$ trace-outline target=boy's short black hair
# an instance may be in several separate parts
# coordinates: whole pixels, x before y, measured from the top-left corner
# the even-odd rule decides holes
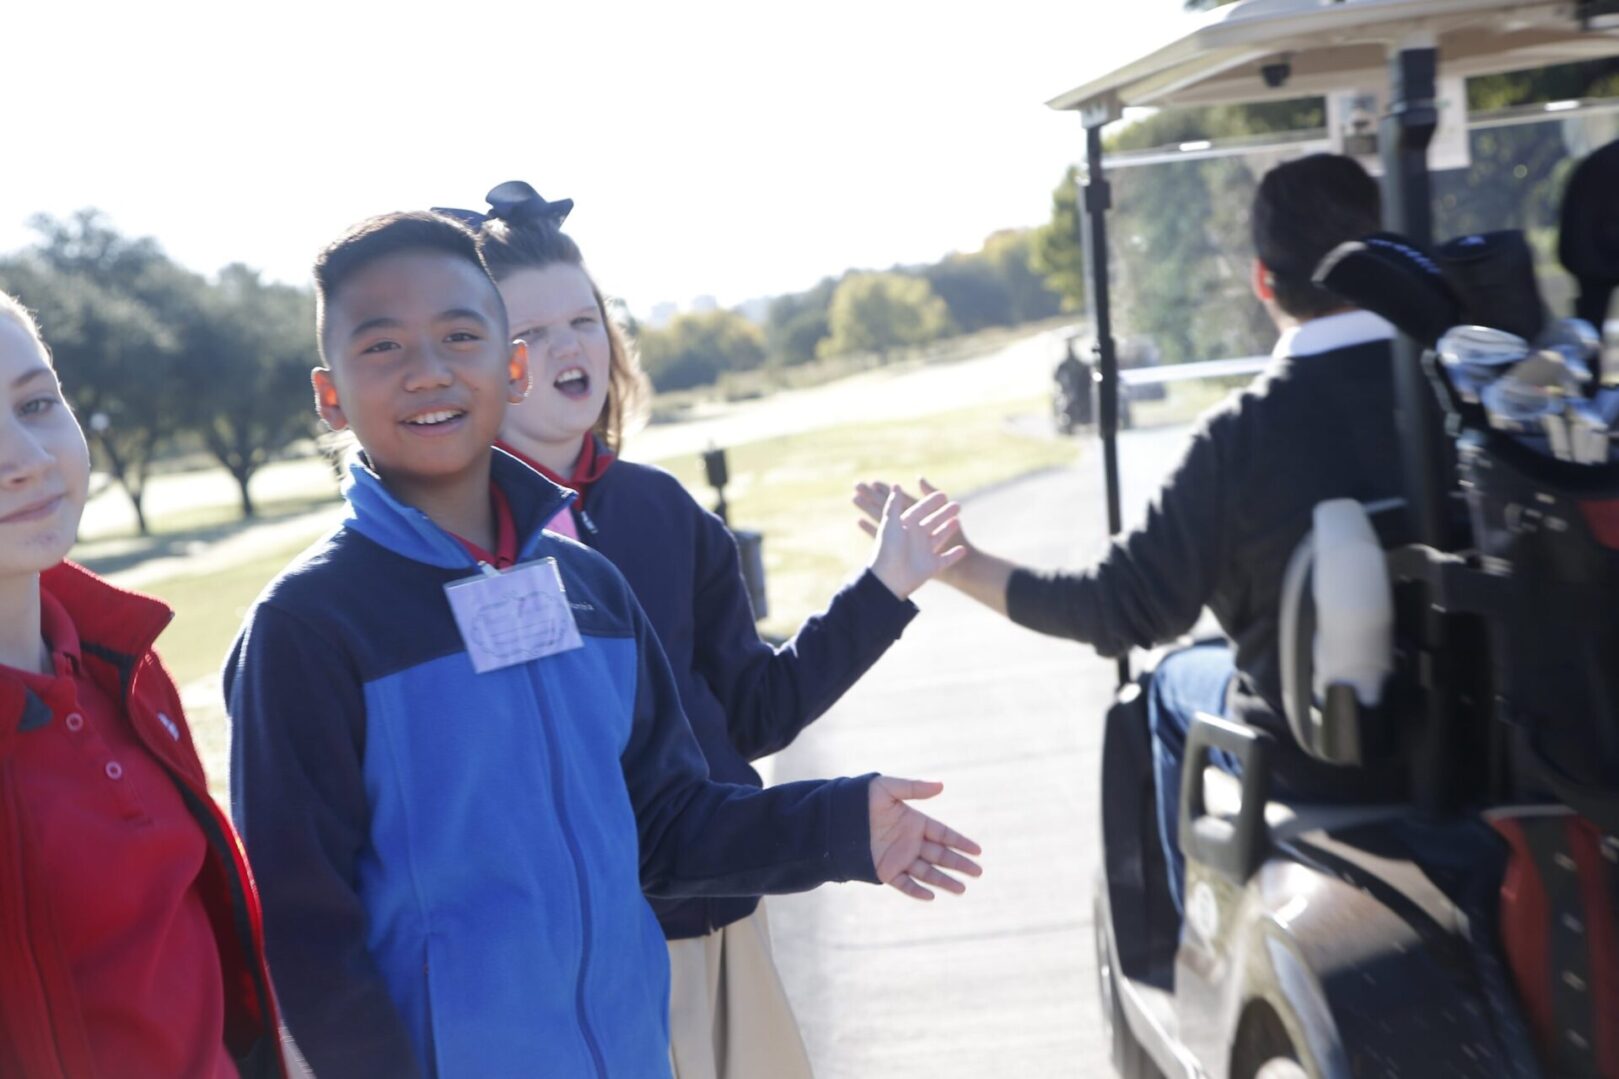
[[[1257,258],[1272,275],[1276,302],[1286,314],[1302,319],[1315,318],[1346,306],[1341,298],[1312,284],[1313,271],[1324,256],[1341,243],[1362,238],[1381,229],[1379,188],[1358,162],[1349,157],[1324,153],[1312,155],[1276,166],[1261,179],[1252,207],[1252,237]]]
[[[498,289],[479,250],[477,235],[459,222],[429,211],[400,211],[372,217],[353,226],[319,253],[313,265],[317,316],[317,332],[324,362],[325,311],[345,283],[362,270],[380,260],[406,252],[440,252],[466,261],[476,266],[489,281],[490,288],[498,298]]]

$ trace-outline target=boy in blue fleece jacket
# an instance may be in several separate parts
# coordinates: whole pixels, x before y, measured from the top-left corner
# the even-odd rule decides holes
[[[312,372],[319,412],[333,428],[353,430],[364,453],[349,470],[349,519],[289,567],[254,604],[227,664],[234,810],[262,890],[270,965],[289,1025],[319,1075],[667,1075],[667,957],[658,923],[642,895],[739,895],[799,891],[829,881],[957,883],[944,869],[976,875],[976,844],[904,804],[937,793],[940,785],[876,777],[791,784],[763,791],[710,782],[661,650],[623,579],[602,556],[542,529],[571,496],[491,445],[509,402],[521,400],[529,379],[525,346],[511,342],[504,307],[467,229],[432,214],[394,214],[362,223],[330,246],[315,263],[323,366]]]

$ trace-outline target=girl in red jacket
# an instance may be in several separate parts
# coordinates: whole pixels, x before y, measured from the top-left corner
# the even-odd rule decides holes
[[[35,322],[15,298],[0,296],[0,727],[0,1076],[256,1077],[285,1075],[263,952],[257,899],[234,831],[207,794],[204,774],[182,716],[177,692],[151,647],[172,613],[153,599],[118,590],[66,560],[86,501],[90,461],[84,436],[65,400]]]

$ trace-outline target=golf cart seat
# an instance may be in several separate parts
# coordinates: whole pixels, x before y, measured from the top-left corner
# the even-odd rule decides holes
[[[1313,528],[1298,544],[1285,573],[1280,603],[1279,642],[1285,716],[1297,744],[1309,755],[1328,764],[1353,767],[1368,763],[1368,741],[1382,743],[1383,698],[1394,664],[1394,610],[1392,590],[1380,533],[1387,536],[1404,507],[1396,500],[1368,508],[1350,498],[1323,502],[1314,509]],[[1272,833],[1298,830],[1301,813],[1312,827],[1343,825],[1366,816],[1367,807],[1296,806],[1269,796],[1264,817]],[[1215,818],[1233,818],[1241,802],[1241,783],[1236,777],[1215,767],[1203,767],[1204,809]]]
[[[1356,766],[1368,763],[1369,718],[1380,709],[1394,664],[1394,599],[1386,559],[1371,516],[1361,504],[1348,498],[1318,503],[1313,514],[1314,528],[1298,545],[1285,573],[1281,598],[1279,642],[1285,716],[1297,742],[1309,755],[1330,764]]]

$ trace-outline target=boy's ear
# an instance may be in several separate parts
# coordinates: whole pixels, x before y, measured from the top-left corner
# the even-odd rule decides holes
[[[348,426],[346,417],[340,402],[337,389],[330,370],[323,367],[316,367],[311,370],[311,383],[314,391],[316,411],[327,425],[334,431],[340,431]]]
[[[1272,301],[1275,296],[1274,279],[1270,270],[1260,260],[1255,259],[1252,265],[1251,284],[1254,292],[1258,299],[1265,302]]]
[[[528,347],[524,341],[519,339],[513,341],[510,355],[508,360],[509,402],[513,404],[521,403],[532,389],[533,375],[529,363]]]

